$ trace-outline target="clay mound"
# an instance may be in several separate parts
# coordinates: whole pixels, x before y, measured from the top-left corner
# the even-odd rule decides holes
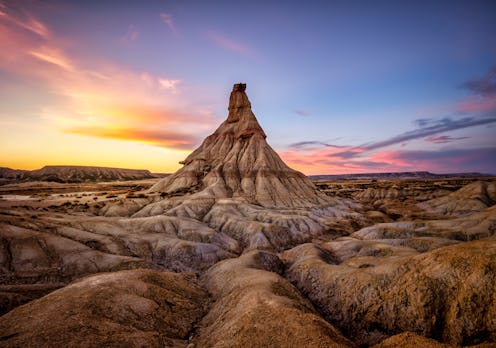
[[[288,278],[317,305],[326,318],[348,337],[352,337],[359,344],[374,344],[391,335],[409,331],[453,345],[464,345],[496,340],[496,299],[493,295],[496,288],[496,237],[473,242],[461,243],[416,255],[413,250],[405,253],[406,249],[391,248],[387,253],[357,255],[340,264],[336,264],[341,255],[334,257],[333,252],[317,252],[301,246],[285,253],[286,261],[290,267],[286,273]]]
[[[40,281],[67,282],[84,275],[105,271],[110,271],[151,266],[138,257],[133,257],[127,253],[113,254],[114,250],[96,250],[90,241],[95,244],[99,244],[95,239],[84,241],[76,241],[69,238],[52,233],[41,232],[1,223],[0,228],[0,284],[27,284]]]
[[[271,253],[256,251],[252,251],[236,259],[225,260],[215,265],[203,276],[202,281],[215,299],[210,311],[201,321],[198,336],[193,342],[199,347],[354,347],[351,342],[340,334],[334,327],[318,316],[311,303],[302,297],[294,287],[277,273],[282,273],[283,266],[277,256]]]
[[[456,191],[447,195],[417,204],[423,209],[430,213],[445,215],[456,216],[471,214],[475,212],[481,211],[496,204],[496,182],[490,182],[478,181],[467,185]]]
[[[189,335],[195,322],[204,315],[208,294],[186,275],[145,270],[134,270],[100,274],[85,278],[53,293],[15,309],[0,318],[0,338],[2,347],[166,347],[186,346]]]
[[[450,345],[440,343],[432,339],[427,338],[410,332],[399,334],[391,337],[372,347],[373,348],[415,348],[419,347],[426,348],[450,348],[455,347]]]
[[[208,136],[200,146],[183,161],[184,167],[171,176],[160,181],[149,190],[153,192],[163,192],[170,195],[189,193],[195,193],[195,198],[240,198],[249,203],[270,207],[307,207],[327,202],[327,197],[318,191],[311,181],[304,175],[288,167],[266,141],[266,136],[251,109],[251,105],[245,92],[246,84],[235,84],[230,97],[228,117],[212,135]]]

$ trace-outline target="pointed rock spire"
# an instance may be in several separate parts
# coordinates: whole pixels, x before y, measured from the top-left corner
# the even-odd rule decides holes
[[[184,167],[180,169],[174,174],[160,181],[151,188],[151,192],[163,192],[170,195],[192,194],[188,198],[236,198],[243,199],[250,203],[257,204],[267,207],[287,207],[310,206],[325,203],[328,197],[318,191],[306,176],[288,167],[266,141],[266,136],[252,111],[250,102],[245,92],[246,84],[239,83],[234,85],[230,98],[227,118],[212,135],[208,136],[198,148],[194,151],[183,161]]]
[[[246,88],[246,84],[239,83],[234,85],[230,96],[229,107],[228,105],[229,114],[227,120],[228,123],[237,122],[242,118],[243,114],[251,112],[251,105],[245,92]]]

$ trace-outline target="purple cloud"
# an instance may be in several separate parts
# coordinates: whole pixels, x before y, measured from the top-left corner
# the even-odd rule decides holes
[[[447,143],[452,142],[458,140],[468,139],[470,137],[453,137],[445,135],[440,135],[442,136],[430,136],[424,139],[427,141],[434,143]]]
[[[304,141],[295,143],[289,145],[289,148],[298,149],[305,148],[303,147],[316,146],[328,147],[337,148],[345,148],[348,146],[345,146],[330,144],[324,142],[318,141]]]
[[[462,86],[472,92],[478,94],[482,96],[496,96],[496,66],[493,66],[484,76],[476,79],[470,80],[465,82]]]
[[[309,116],[313,113],[311,111],[307,110],[300,109],[297,109],[293,111],[298,115],[304,117]]]
[[[128,29],[125,35],[121,37],[121,40],[125,42],[131,42],[135,41],[138,37],[139,36],[139,32],[136,27],[135,25],[131,24],[128,27]]]
[[[174,23],[172,15],[167,13],[162,12],[161,14],[160,12],[160,18],[164,24],[165,23],[167,25],[171,32],[175,33],[176,32]]]
[[[496,147],[489,147],[487,148],[463,149],[444,149],[436,151],[398,151],[390,154],[389,159],[393,161],[397,160],[405,163],[409,163],[411,168],[415,168],[422,170],[425,168],[434,168],[438,171],[451,172],[458,172],[477,171],[483,173],[496,174]]]
[[[374,150],[416,139],[422,138],[449,131],[482,125],[492,124],[496,122],[496,116],[492,116],[490,117],[479,118],[473,117],[467,117],[460,119],[454,119],[447,117],[439,120],[429,119],[421,119],[416,121],[417,125],[422,125],[420,128],[409,131],[383,141],[365,144],[358,147],[368,150]]]

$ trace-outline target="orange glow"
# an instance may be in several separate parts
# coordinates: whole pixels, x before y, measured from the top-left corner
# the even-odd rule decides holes
[[[177,133],[165,130],[152,130],[128,128],[112,128],[76,127],[65,130],[66,133],[69,133],[87,136],[139,142],[148,144],[167,148],[190,149],[197,143],[197,139],[187,134]]]
[[[29,116],[36,118],[36,127],[16,116],[2,115],[0,122],[0,147],[9,149],[8,153],[2,156],[2,165],[22,169],[35,169],[47,164],[86,165],[96,165],[135,168],[145,168],[159,172],[175,171],[179,163],[219,121],[214,115],[192,106],[182,94],[181,79],[155,75],[149,72],[137,71],[92,57],[81,58],[69,55],[66,45],[68,41],[54,34],[41,22],[27,14],[12,15],[0,10],[0,35],[2,39],[2,53],[0,57],[0,68],[54,96],[52,101],[46,101],[36,114]]]

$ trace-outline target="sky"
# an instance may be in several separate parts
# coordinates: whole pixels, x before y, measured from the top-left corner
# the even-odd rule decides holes
[[[309,175],[409,171],[430,171],[436,173],[477,172],[496,174],[496,1],[354,1],[224,1],[184,0],[140,1],[0,0],[0,166],[18,169],[36,169],[48,165],[85,165],[145,169],[155,172],[174,172],[186,156],[227,117],[228,97],[234,83],[245,82],[255,115],[267,135],[267,140],[288,165]]]

